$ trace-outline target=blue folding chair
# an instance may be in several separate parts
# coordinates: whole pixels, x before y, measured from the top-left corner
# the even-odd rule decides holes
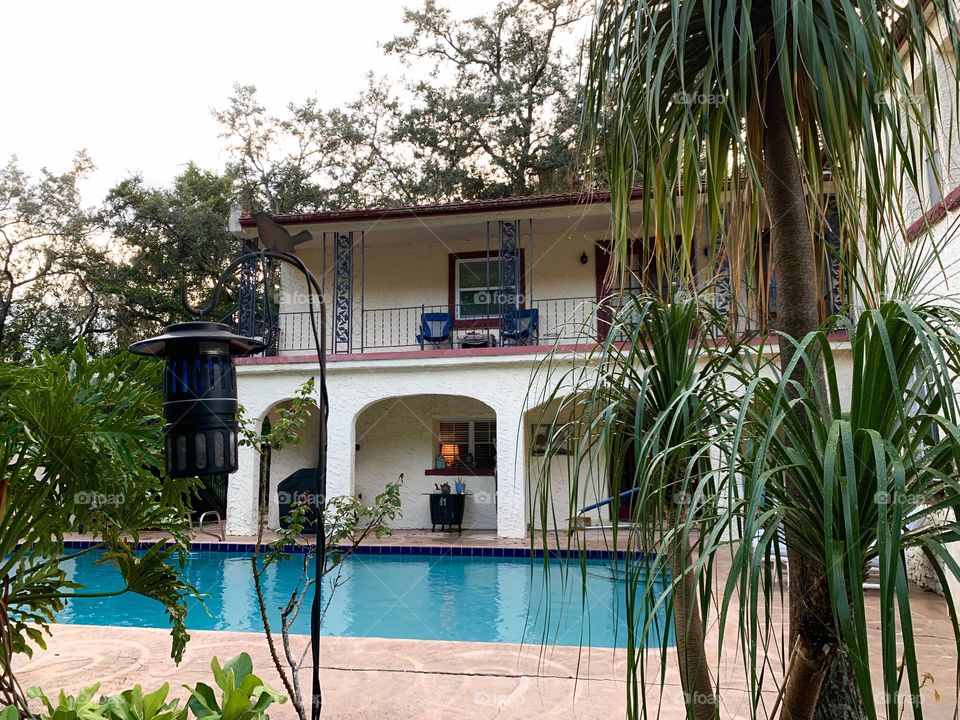
[[[539,339],[539,309],[519,309],[510,311],[504,318],[504,322],[501,331],[501,345],[536,345]]]
[[[421,316],[421,331],[416,337],[422,351],[427,344],[438,349],[443,343],[453,348],[452,329],[453,321],[451,313],[441,312],[423,312]]]

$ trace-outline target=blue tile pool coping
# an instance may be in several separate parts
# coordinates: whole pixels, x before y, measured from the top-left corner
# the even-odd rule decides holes
[[[548,558],[580,559],[584,553],[587,560],[603,560],[635,558],[643,554],[636,552],[601,550],[551,549],[512,547],[470,546],[398,545],[383,545],[365,544],[357,547],[353,553],[359,555],[370,554],[417,556],[489,557],[496,558],[543,558],[546,554]],[[191,552],[252,553],[255,549],[255,543],[205,542],[191,542]],[[101,544],[91,540],[64,540],[64,548],[68,550],[82,550]],[[283,546],[283,551],[292,554],[307,553],[311,546],[306,544],[292,544]],[[136,550],[146,550],[158,543],[151,541],[144,541],[136,544]],[[260,547],[261,552],[266,551],[269,546],[263,543]]]

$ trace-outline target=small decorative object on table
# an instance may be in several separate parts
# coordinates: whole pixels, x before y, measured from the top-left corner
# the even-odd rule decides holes
[[[446,461],[442,454],[438,454],[435,460],[435,469],[444,469],[446,466]]]
[[[451,489],[449,483],[444,482],[440,487],[440,490],[442,494],[447,495],[451,493]]]
[[[472,331],[464,334],[461,339],[461,347],[464,349],[490,347],[496,346],[495,340],[491,334]]]
[[[465,490],[465,484],[462,478],[458,478],[457,482],[455,484],[455,490],[456,494],[463,494]]]

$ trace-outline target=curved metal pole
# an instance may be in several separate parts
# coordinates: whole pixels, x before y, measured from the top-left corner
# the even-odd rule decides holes
[[[311,720],[319,720],[322,706],[322,692],[319,676],[319,654],[322,576],[325,563],[326,545],[325,529],[327,424],[329,412],[325,364],[326,308],[320,283],[299,257],[291,253],[265,249],[244,253],[228,264],[215,282],[209,302],[201,308],[192,307],[187,297],[186,286],[182,286],[182,301],[187,312],[197,317],[202,317],[213,311],[217,304],[224,283],[240,265],[246,262],[258,261],[262,263],[269,259],[285,262],[302,272],[308,284],[308,298],[310,319],[320,372],[320,422],[317,463],[315,474],[314,490],[317,518],[314,591],[311,608],[312,705],[311,710]],[[314,306],[314,292],[319,303],[320,321],[318,330]],[[268,292],[269,278],[265,278],[264,292]]]

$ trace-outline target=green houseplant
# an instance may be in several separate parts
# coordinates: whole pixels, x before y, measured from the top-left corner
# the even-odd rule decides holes
[[[67,577],[63,562],[81,555],[102,552],[101,560],[118,568],[123,586],[108,595],[137,592],[164,604],[172,627],[172,656],[179,660],[189,636],[185,629],[186,599],[197,592],[181,578],[178,566],[188,547],[188,503],[194,481],[162,480],[160,403],[155,369],[126,356],[90,359],[82,343],[64,355],[36,354],[23,364],[0,363],[0,488],[0,701],[27,713],[27,698],[15,677],[11,661],[16,653],[32,654],[34,647],[45,647],[44,634],[66,601],[105,595],[88,591]],[[156,544],[140,555],[134,550],[141,531],[147,528],[165,533],[173,542]],[[88,549],[66,551],[65,535],[82,532],[96,540]]]

